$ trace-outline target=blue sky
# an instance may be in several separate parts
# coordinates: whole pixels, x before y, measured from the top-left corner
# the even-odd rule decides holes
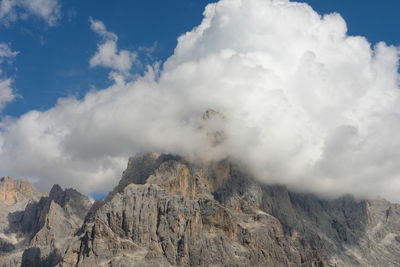
[[[222,0],[208,8],[203,21],[203,9],[214,0],[132,1],[68,0],[0,0],[0,175],[29,178],[38,188],[48,190],[55,182],[64,187],[72,187],[97,197],[114,187],[126,165],[128,157],[143,152],[169,153],[209,160],[219,160],[228,155],[246,165],[253,176],[268,183],[282,183],[293,189],[331,196],[350,193],[360,196],[382,196],[398,202],[400,143],[392,138],[393,133],[400,131],[400,75],[398,70],[400,22],[397,18],[400,2],[394,1],[304,0],[318,12],[313,12],[305,5],[293,4],[284,0]],[[215,147],[209,141],[207,128],[198,120],[208,107],[229,115],[229,120],[222,123],[229,139]],[[347,23],[347,34],[343,19],[334,12],[340,13]],[[332,14],[320,18],[317,14]],[[163,69],[158,66],[168,60]]]
[[[3,109],[3,115],[18,116],[32,109],[45,110],[53,106],[58,98],[72,95],[80,97],[89,90],[104,88],[111,83],[107,76],[108,70],[100,67],[89,68],[89,60],[95,52],[99,37],[90,28],[89,17],[102,21],[108,29],[118,35],[119,48],[136,51],[141,47],[154,48],[150,58],[139,52],[143,64],[155,61],[163,61],[172,54],[178,36],[198,25],[201,20],[204,7],[212,1],[204,0],[181,0],[167,1],[153,0],[139,1],[121,0],[117,1],[79,0],[61,1],[61,19],[51,27],[42,19],[32,16],[27,19],[0,25],[0,41],[9,44],[12,49],[19,52],[13,63],[7,66],[5,73],[13,78],[13,86],[20,96]],[[321,0],[306,0],[310,5],[320,13],[339,12],[347,21],[350,34],[365,36],[373,43],[383,40],[389,44],[399,45],[400,25],[398,18],[400,4],[397,0],[375,1]],[[137,73],[142,73],[143,66],[135,64],[132,70]]]
[[[137,50],[141,47],[155,48],[151,58],[143,58],[143,62],[154,60],[164,60],[171,55],[176,44],[176,38],[200,22],[205,5],[211,1],[186,0],[166,1],[149,0],[143,1],[131,1],[127,0],[117,1],[73,0],[71,1],[61,1],[62,9],[62,18],[56,25],[51,27],[43,20],[33,17],[24,21],[19,20],[7,26],[2,25],[0,29],[1,42],[6,42],[19,53],[13,65],[14,86],[22,97],[7,106],[3,113],[17,116],[31,109],[47,109],[54,105],[57,98],[72,95],[80,96],[89,89],[98,88],[104,88],[109,82],[107,78],[108,70],[101,68],[89,68],[89,60],[96,50],[97,44],[100,38],[90,29],[89,17],[102,21],[110,31],[115,32],[119,38],[119,46],[124,49]],[[134,66],[132,71],[140,72],[144,69],[140,66]]]

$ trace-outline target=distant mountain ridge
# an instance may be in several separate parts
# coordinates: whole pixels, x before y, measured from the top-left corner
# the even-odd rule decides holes
[[[85,216],[91,205],[90,201],[87,197],[72,189],[62,190],[59,185],[54,185],[49,194],[36,190],[28,181],[19,179],[14,180],[10,177],[4,177],[0,183],[0,192],[4,192],[6,196],[4,201],[0,205],[0,211],[3,215],[0,227],[1,227],[0,252],[0,266],[56,266],[60,261],[63,253],[64,245],[68,244],[68,240],[73,236],[82,224]],[[8,201],[14,196],[15,201]]]
[[[350,196],[330,200],[322,199],[313,195],[290,192],[285,187],[263,185],[245,173],[235,164],[227,160],[218,162],[197,164],[178,156],[154,153],[137,155],[131,158],[121,180],[105,200],[96,202],[92,205],[87,197],[72,189],[63,190],[55,184],[48,197],[44,196],[39,200],[34,197],[24,210],[8,214],[10,225],[2,230],[4,235],[15,235],[20,242],[1,241],[0,266],[307,266],[400,266],[400,206],[383,200],[357,200]],[[0,192],[5,189],[1,183]]]

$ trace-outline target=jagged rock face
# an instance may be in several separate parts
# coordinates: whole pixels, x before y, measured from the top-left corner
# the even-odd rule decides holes
[[[0,249],[3,253],[0,257],[0,266],[55,266],[62,258],[65,247],[81,225],[91,205],[89,199],[85,196],[72,189],[63,190],[58,185],[54,185],[48,197],[41,197],[39,201],[32,201],[27,204],[25,209],[9,213],[7,216],[9,222],[8,227],[4,229],[4,233],[16,237],[16,241],[13,246],[6,249]]]
[[[74,235],[75,231],[80,227],[91,205],[90,201],[87,197],[72,189],[62,190],[60,186],[54,185],[50,192],[49,197],[43,198],[37,204],[29,206],[27,208],[22,215],[19,224],[21,227],[21,232],[27,233],[31,233],[31,246],[47,246],[52,245],[56,247],[58,242],[59,243],[66,238]]]
[[[324,200],[312,195],[289,192],[285,187],[261,185],[228,161],[202,165],[196,165],[176,156],[149,154],[135,157],[131,159],[120,183],[104,202],[96,202],[89,213],[80,233],[70,245],[63,259],[62,266],[163,266],[384,266],[400,266],[400,206],[384,201],[361,201],[348,196],[333,200]]]
[[[0,179],[0,201],[3,205],[7,205],[9,206],[17,204],[19,202],[25,202],[31,200],[36,200],[46,194],[38,190],[31,185],[27,180],[21,179],[14,179],[11,177],[7,176]]]
[[[24,241],[24,236],[19,235],[11,230],[14,226],[13,222],[16,214],[20,214],[26,207],[28,205],[32,203],[36,203],[41,197],[46,195],[46,193],[36,189],[26,180],[22,179],[14,179],[10,177],[4,177],[0,179],[0,266],[18,266],[21,261],[21,257],[22,253],[19,249]]]
[[[87,219],[81,239],[72,245],[63,264],[67,266],[98,266],[105,264],[120,266],[131,266],[133,258],[135,263],[143,266],[198,265],[208,266],[235,265],[239,262],[243,266],[251,264],[283,264],[289,262],[285,252],[289,247],[276,246],[276,236],[280,236],[283,232],[277,219],[259,210],[249,214],[239,213],[225,207],[215,200],[209,188],[217,188],[221,181],[212,175],[226,172],[225,168],[213,168],[208,170],[203,167],[196,167],[176,157],[162,155],[131,159],[129,166],[141,166],[136,163],[146,161],[145,170],[152,166],[153,171],[148,173],[146,184],[125,183],[125,187],[117,187],[105,203],[100,203]],[[252,233],[245,228],[252,227],[263,234],[262,240],[269,248],[268,252],[244,246],[243,242],[251,242]],[[129,169],[125,172],[123,180],[139,181],[144,182],[140,178],[143,172]],[[282,255],[270,258],[269,254]],[[259,224],[266,227],[258,229]],[[259,241],[254,241],[256,247]]]
[[[383,200],[357,200],[350,196],[328,200],[312,195],[292,192],[281,186],[270,186],[262,185],[229,160],[219,162],[195,164],[177,156],[153,153],[140,155],[131,158],[120,182],[104,201],[96,201],[92,206],[87,197],[72,189],[63,190],[57,185],[53,186],[48,197],[43,197],[38,201],[31,201],[25,209],[7,214],[8,225],[0,234],[0,266],[400,266],[400,206]],[[15,184],[5,186],[1,204],[5,207],[16,207],[24,199],[18,188],[25,188]],[[1,183],[11,182],[5,179]]]

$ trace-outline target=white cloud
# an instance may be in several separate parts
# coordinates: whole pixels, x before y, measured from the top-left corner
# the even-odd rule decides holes
[[[61,6],[59,0],[2,0],[0,3],[0,20],[4,23],[9,23],[15,21],[19,19],[25,19],[31,15],[37,16],[45,20],[50,26],[54,26],[60,18],[61,14],[60,10]]]
[[[137,57],[136,53],[125,50],[119,50],[117,46],[117,42],[118,38],[114,33],[107,31],[105,25],[100,21],[90,18],[91,28],[94,31],[102,37],[103,37],[103,42],[98,45],[98,49],[96,53],[90,60],[90,66],[93,67],[98,66],[107,67],[122,73],[123,74],[128,74],[131,68]]]
[[[10,102],[15,99],[15,96],[12,88],[11,85],[12,82],[11,79],[8,79],[4,80],[0,80],[0,111],[4,108],[7,103]]]
[[[117,41],[118,38],[114,33],[110,32],[107,31],[105,26],[104,23],[98,20],[94,20],[93,18],[89,18],[90,26],[92,30],[101,36],[106,40],[112,40]]]
[[[0,43],[0,63],[2,63],[4,59],[10,58],[14,58],[18,53],[14,51],[11,50],[9,46],[5,43]]]
[[[123,79],[117,79],[114,85],[102,91],[88,93],[83,100],[61,99],[55,107],[45,112],[31,111],[15,121],[3,122],[3,131],[0,136],[0,171],[4,174],[40,178],[39,184],[49,188],[53,182],[75,187],[85,192],[93,192],[111,188],[117,181],[129,155],[142,151],[163,151],[182,154],[194,158],[219,158],[229,156],[245,164],[257,178],[268,183],[282,183],[295,190],[312,192],[327,196],[335,196],[346,193],[371,197],[379,195],[400,202],[400,142],[396,136],[400,129],[399,52],[398,48],[381,43],[372,48],[365,38],[348,36],[345,22],[339,14],[320,16],[307,5],[288,1],[256,0],[222,0],[208,6],[202,24],[180,37],[176,49],[160,71],[150,67],[145,76],[127,84]],[[214,148],[208,143],[207,128],[215,129],[215,124],[201,122],[200,116],[209,107],[224,113],[226,120],[220,127],[225,130],[226,140]],[[116,36],[111,38],[102,23],[92,23],[92,28],[108,41],[116,42]],[[118,70],[128,70],[111,60],[103,64]],[[110,55],[118,55],[116,45]]]
[[[14,100],[15,96],[12,87],[11,88],[12,81],[10,78],[6,78],[2,77],[3,75],[1,67],[0,70],[0,111],[4,108],[7,103],[13,100]],[[5,43],[0,43],[0,64],[4,62],[5,61],[13,60],[13,59],[18,53],[14,51],[12,51],[10,47]]]

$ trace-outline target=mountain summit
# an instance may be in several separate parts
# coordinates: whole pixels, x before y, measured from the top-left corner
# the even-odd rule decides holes
[[[12,222],[8,228],[3,228],[3,236],[13,234],[20,241],[15,243],[2,241],[0,260],[0,266],[227,266],[400,266],[400,206],[383,200],[357,200],[350,196],[327,200],[313,195],[291,192],[281,186],[268,186],[261,184],[241,170],[237,165],[227,160],[218,162],[197,164],[179,156],[152,153],[139,155],[131,158],[120,182],[104,201],[97,201],[92,205],[86,197],[72,189],[63,190],[57,184],[52,188],[49,197],[43,197],[38,201],[32,201],[23,211],[11,212],[7,216]]]

